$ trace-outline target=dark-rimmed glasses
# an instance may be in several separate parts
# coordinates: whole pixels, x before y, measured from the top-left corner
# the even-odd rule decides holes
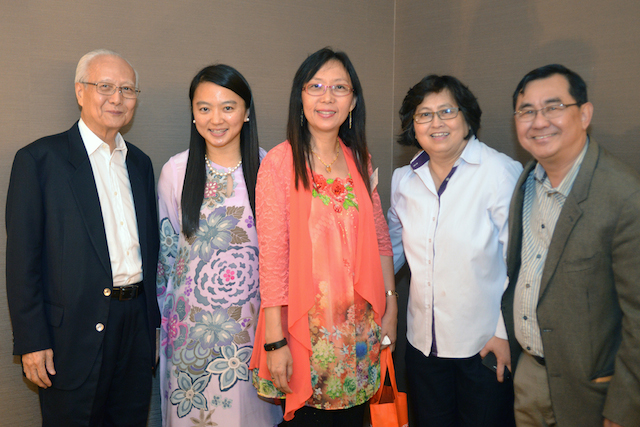
[[[303,91],[306,91],[308,95],[313,96],[320,96],[325,94],[328,88],[333,95],[339,97],[346,96],[355,91],[350,86],[345,84],[325,85],[318,83],[310,83],[303,87]]]
[[[548,119],[554,119],[562,116],[566,108],[573,106],[579,106],[579,103],[565,104],[559,103],[561,104],[555,104],[549,105],[539,109],[531,109],[527,108],[522,110],[516,110],[514,113],[515,119],[521,122],[530,122],[534,121],[536,116],[538,112],[541,112],[542,116]]]
[[[100,82],[96,83],[88,82],[80,82],[80,83],[93,85],[96,86],[96,90],[98,94],[109,96],[114,94],[117,88],[124,98],[133,99],[137,97],[140,92],[141,91],[131,86],[117,86],[114,84],[106,82]]]

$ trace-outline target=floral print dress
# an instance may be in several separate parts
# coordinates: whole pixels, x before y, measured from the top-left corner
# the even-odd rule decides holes
[[[248,368],[253,347],[255,327],[259,306],[257,234],[241,167],[234,171],[231,180],[208,171],[199,227],[193,237],[187,240],[182,231],[180,202],[188,155],[187,150],[171,158],[163,168],[158,185],[161,244],[158,268],[157,294],[162,316],[160,351],[160,379],[163,426],[244,426],[257,427],[277,425],[282,419],[281,408],[259,399],[251,383]],[[225,168],[217,167],[223,173]]]
[[[353,188],[352,178],[325,179],[321,174],[314,174],[309,229],[312,246],[312,275],[315,288],[315,304],[308,313],[312,351],[310,362],[313,394],[306,404],[319,409],[343,409],[362,404],[369,400],[380,386],[379,354],[380,350],[380,327],[376,323],[371,305],[354,292],[354,276],[358,222],[358,204]],[[254,384],[263,397],[286,397],[274,387],[272,383],[259,377],[256,369],[253,376]]]
[[[326,179],[317,173],[314,177],[309,228],[312,244],[312,274],[316,292],[315,304],[309,312],[309,320],[312,350],[310,361],[313,395],[306,404],[321,409],[341,409],[363,404],[376,392],[380,384],[380,366],[378,361],[380,349],[380,328],[376,323],[371,305],[354,292],[354,284],[357,230],[358,226],[358,205],[353,189],[353,182],[350,176],[346,179]],[[336,268],[337,263],[341,263],[344,268]]]

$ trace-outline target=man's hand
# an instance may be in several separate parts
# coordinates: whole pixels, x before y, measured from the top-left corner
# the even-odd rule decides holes
[[[508,341],[494,336],[486,344],[479,354],[483,359],[489,352],[493,352],[496,355],[497,365],[496,375],[499,382],[504,382],[504,371],[505,367],[511,371],[510,351]]]
[[[47,349],[22,355],[22,359],[23,369],[27,379],[39,387],[46,389],[52,385],[49,375],[55,375],[56,373],[53,360],[53,349]]]

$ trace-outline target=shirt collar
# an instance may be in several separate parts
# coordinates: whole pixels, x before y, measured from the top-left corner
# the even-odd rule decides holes
[[[589,143],[589,138],[587,137],[586,143],[581,152],[574,162],[571,168],[558,187],[554,189],[552,187],[546,172],[539,162],[537,163],[533,171],[534,179],[550,190],[556,191],[566,197],[569,195],[578,173],[582,162],[583,161],[587,151]]]
[[[88,155],[91,156],[95,151],[99,149],[101,145],[106,143],[93,132],[89,128],[81,118],[78,123],[79,130]],[[115,138],[116,147],[115,150],[120,151],[126,156],[127,152],[127,148],[124,140],[121,134],[118,132]]]
[[[469,140],[459,158],[454,164],[454,166],[458,166],[462,160],[467,163],[472,164],[480,164],[481,148],[479,141],[474,135]],[[410,163],[411,168],[415,171],[426,164],[429,159],[429,155],[423,150],[416,154],[413,158]]]

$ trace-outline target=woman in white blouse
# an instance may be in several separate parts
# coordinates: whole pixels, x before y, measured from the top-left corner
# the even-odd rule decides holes
[[[507,242],[507,220],[510,198],[522,168],[519,163],[489,147],[476,138],[480,125],[481,110],[474,95],[455,77],[429,75],[409,90],[400,109],[402,129],[398,142],[403,145],[416,146],[422,149],[407,166],[398,169],[393,173],[391,203],[388,217],[396,272],[407,262],[412,272],[409,297],[406,363],[410,369],[409,396],[419,426],[513,426],[513,392],[511,380],[505,380],[510,358],[505,327],[500,312],[500,303],[507,281],[505,258]],[[482,365],[482,359],[491,351],[497,358],[497,373]]]

